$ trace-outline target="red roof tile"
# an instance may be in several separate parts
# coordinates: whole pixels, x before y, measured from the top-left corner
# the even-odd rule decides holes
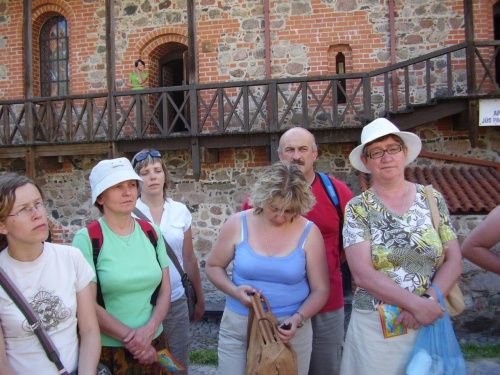
[[[486,167],[447,167],[420,167],[406,167],[405,172],[405,176],[408,181],[425,185],[430,184],[442,193],[447,203],[450,213],[456,214],[473,213],[486,213],[492,210],[498,205],[500,205],[500,174],[496,168]],[[359,181],[361,191],[367,190],[372,184],[370,174],[361,173]]]

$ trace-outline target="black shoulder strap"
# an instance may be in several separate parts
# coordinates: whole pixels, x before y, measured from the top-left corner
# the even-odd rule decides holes
[[[68,373],[61,361],[55,345],[45,330],[42,322],[36,313],[31,307],[29,303],[15,285],[2,268],[0,266],[0,284],[25,317],[28,322],[28,326],[35,334],[39,340],[49,360],[55,364],[61,375],[68,375]]]

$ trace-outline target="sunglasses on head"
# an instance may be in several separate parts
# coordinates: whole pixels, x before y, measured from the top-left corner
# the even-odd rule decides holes
[[[145,151],[141,152],[134,157],[133,162],[133,168],[135,168],[136,164],[144,160],[149,156],[153,158],[161,158],[161,155],[159,151],[155,150],[147,150],[149,151]]]

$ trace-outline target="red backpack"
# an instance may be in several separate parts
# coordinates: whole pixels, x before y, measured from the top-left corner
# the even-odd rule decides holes
[[[100,306],[105,307],[97,271],[97,259],[103,244],[103,235],[101,226],[98,220],[96,220],[87,225],[87,227],[93,251],[93,260],[96,272],[97,284],[97,301]],[[157,253],[158,236],[156,231],[151,224],[143,220],[135,218],[135,219],[140,226],[145,235],[147,236],[154,248],[157,261],[160,266]],[[157,296],[161,285],[161,281],[151,296],[151,304],[155,307]]]

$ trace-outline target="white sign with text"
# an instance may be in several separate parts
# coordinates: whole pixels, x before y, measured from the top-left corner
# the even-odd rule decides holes
[[[479,107],[479,126],[500,126],[500,99],[484,99],[480,100]]]

